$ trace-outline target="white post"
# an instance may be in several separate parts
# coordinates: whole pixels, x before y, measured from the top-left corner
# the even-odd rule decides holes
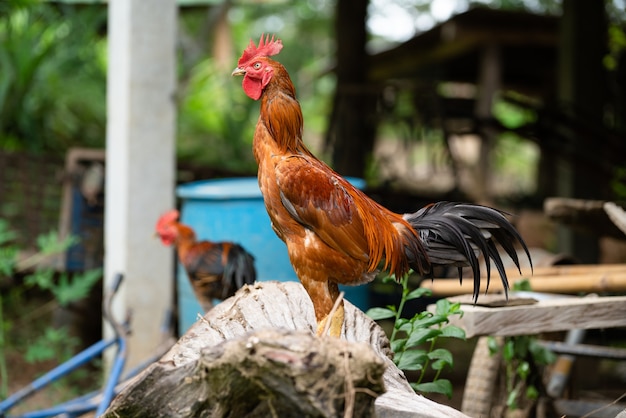
[[[166,310],[173,303],[173,258],[171,249],[165,248],[154,236],[154,226],[160,214],[166,210],[174,207],[175,129],[175,49],[177,8],[175,0],[109,0],[107,111],[105,242],[105,292],[109,290],[113,277],[118,272],[124,274],[124,281],[114,304],[114,313],[121,320],[128,310],[132,311],[132,334],[129,340],[128,366],[136,365],[149,356],[160,341],[160,329]],[[105,327],[105,335],[111,336],[111,330]]]

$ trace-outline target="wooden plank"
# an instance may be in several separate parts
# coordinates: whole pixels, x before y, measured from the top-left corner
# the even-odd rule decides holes
[[[570,294],[587,293],[620,292],[626,291],[626,272],[608,273],[583,274],[568,276],[557,275],[533,277],[528,279],[531,289],[536,292]],[[435,279],[431,281],[426,280],[421,283],[421,287],[430,289],[434,296],[449,296],[472,293],[473,289],[473,281],[466,279],[461,285],[457,279]],[[492,276],[488,290],[486,277],[481,280],[480,293],[503,293],[503,286],[499,278]],[[509,281],[512,285],[517,280],[510,277]]]
[[[541,301],[533,305],[491,308],[469,305],[461,306],[464,313],[463,318],[453,317],[449,323],[464,329],[468,338],[483,335],[506,336],[535,334],[545,332],[563,331],[573,329],[598,329],[603,328],[626,327],[626,296],[602,297],[569,298]],[[429,305],[428,310],[433,311],[435,305]]]

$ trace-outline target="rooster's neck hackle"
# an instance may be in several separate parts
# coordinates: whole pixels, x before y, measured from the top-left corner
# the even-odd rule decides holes
[[[303,124],[303,117],[300,105],[297,100],[295,88],[285,68],[279,63],[272,61],[275,73],[263,92],[261,99],[260,120],[268,131],[282,152],[311,154],[306,148],[302,140]]]
[[[186,225],[182,224],[176,224],[177,232],[176,246],[178,247],[179,251],[184,253],[196,243],[196,237],[195,232],[191,228]]]

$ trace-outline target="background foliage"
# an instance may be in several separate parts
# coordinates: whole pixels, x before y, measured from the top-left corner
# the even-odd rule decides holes
[[[23,150],[41,152],[63,153],[71,146],[78,144],[87,147],[100,147],[104,146],[106,70],[106,44],[100,33],[106,26],[106,9],[93,7],[78,8],[64,5],[21,0],[4,2],[0,21],[0,148],[7,150]]]
[[[239,82],[229,77],[244,44],[263,33],[279,33],[290,52],[280,56],[297,87],[305,118],[306,142],[316,145],[326,129],[335,85],[332,69],[334,62],[334,14],[336,2],[331,0],[311,0],[287,5],[283,2],[223,2],[204,7],[181,7],[179,21],[178,156],[180,160],[248,174],[255,171],[250,145],[258,105],[242,95]],[[0,5],[0,149],[64,154],[71,146],[104,147],[106,120],[106,44],[107,4],[83,5],[35,0],[7,0]],[[368,23],[370,52],[388,48],[449,17],[476,5],[554,14],[560,13],[561,0],[484,0],[480,1],[370,0]],[[380,132],[387,138],[414,141],[426,141],[439,137],[433,152],[440,153],[440,135],[421,130],[410,121],[407,129],[406,106],[399,106],[384,122]],[[613,23],[609,32],[610,52],[605,61],[607,68],[616,68],[625,45],[623,28],[624,14],[618,3],[609,1],[607,5],[608,14]],[[508,170],[507,158],[516,160],[512,166],[526,167],[537,159],[536,153],[523,147],[522,139],[507,137],[499,156],[495,156],[497,169]],[[219,29],[225,27],[230,37],[228,65],[217,62],[215,58]],[[370,180],[381,177],[377,161],[373,160],[367,176]],[[533,170],[513,169],[510,175],[534,178]],[[402,31],[391,22],[400,18],[410,23]],[[495,109],[506,119],[515,114],[515,109]],[[425,155],[416,157],[431,160],[434,155]],[[315,152],[325,157],[320,146]]]

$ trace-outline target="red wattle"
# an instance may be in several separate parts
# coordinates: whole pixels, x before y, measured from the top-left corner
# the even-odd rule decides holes
[[[258,100],[261,96],[263,88],[260,80],[256,80],[251,78],[245,75],[243,80],[242,85],[244,91],[250,98],[254,100]]]

